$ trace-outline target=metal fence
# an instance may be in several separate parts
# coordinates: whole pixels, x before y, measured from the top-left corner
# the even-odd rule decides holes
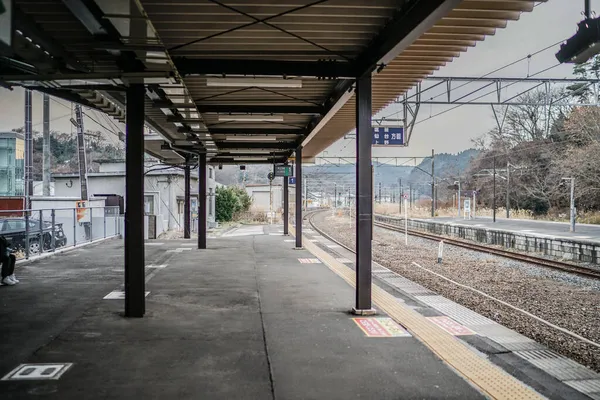
[[[0,236],[4,236],[15,253],[18,259],[25,259],[64,248],[76,246],[88,242],[120,235],[123,218],[120,214],[119,206],[114,207],[61,208],[26,210],[0,210]]]

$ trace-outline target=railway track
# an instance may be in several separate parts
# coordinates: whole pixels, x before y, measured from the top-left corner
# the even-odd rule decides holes
[[[534,256],[491,247],[446,237],[409,229],[407,234],[436,241],[444,241],[444,243],[476,251],[482,252],[533,264],[544,267],[571,273],[589,278],[600,279],[600,271],[596,271],[591,269],[564,262],[552,260]],[[374,221],[374,226],[402,233],[404,233],[404,229],[398,226],[381,222]],[[336,240],[325,234],[315,226],[312,219],[317,212],[313,212],[308,218],[310,225],[321,234],[341,245],[349,250],[354,251]]]

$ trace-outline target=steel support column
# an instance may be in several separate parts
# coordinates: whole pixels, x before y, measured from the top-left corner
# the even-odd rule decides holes
[[[207,189],[207,164],[206,153],[199,153],[198,172],[199,175],[198,180],[198,249],[206,249],[207,245],[207,234],[206,230],[207,224],[207,195],[206,197]]]
[[[126,186],[125,241],[125,317],[143,317],[145,310],[145,279],[144,270],[145,266],[144,243],[144,103],[145,89],[143,84],[131,84],[127,91],[126,118]]]
[[[296,248],[302,248],[302,222],[303,218],[302,213],[302,147],[298,147],[295,152],[296,158],[296,169],[295,173],[296,177],[295,198],[295,206],[296,210],[295,212],[296,224],[295,228],[296,242]]]
[[[372,145],[371,122],[372,108],[371,75],[367,75],[356,80],[356,189],[357,193],[356,200],[356,304],[353,310],[355,314],[373,314],[371,295],[371,282],[372,258],[371,249],[373,228],[372,201],[373,188],[372,171]]]
[[[187,239],[191,238],[190,231],[190,221],[191,217],[190,206],[190,165],[186,164],[184,171],[184,238]]]
[[[289,179],[286,175],[283,178],[283,195],[284,199],[283,212],[283,219],[284,235],[289,235]]]

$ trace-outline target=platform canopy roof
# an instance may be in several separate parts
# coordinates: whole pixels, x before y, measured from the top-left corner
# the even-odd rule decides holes
[[[269,163],[286,161],[298,146],[304,146],[303,157],[312,158],[355,127],[354,84],[357,77],[373,74],[373,113],[378,112],[420,81],[513,20],[517,20],[522,12],[531,11],[537,1],[523,0],[89,0],[14,0],[12,7],[13,27],[12,44],[8,48],[0,47],[0,85],[22,85],[103,111],[120,120],[124,120],[125,88],[130,83],[146,83],[146,124],[164,140],[146,140],[146,151],[170,163],[183,162],[185,154],[206,152],[211,163]]]

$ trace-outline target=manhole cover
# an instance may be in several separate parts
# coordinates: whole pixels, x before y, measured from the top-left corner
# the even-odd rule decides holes
[[[58,380],[73,364],[71,363],[45,363],[41,364],[22,364],[13,370],[8,374],[2,378],[2,381],[17,380]]]

